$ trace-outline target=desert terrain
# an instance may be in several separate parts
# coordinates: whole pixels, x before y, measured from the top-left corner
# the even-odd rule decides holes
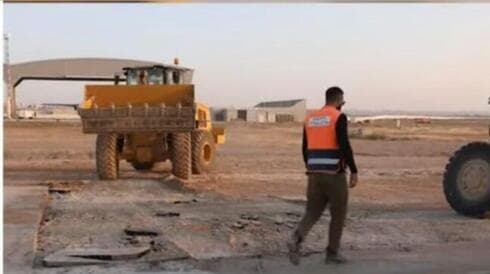
[[[227,143],[217,147],[216,167],[213,172],[183,182],[169,174],[170,163],[161,163],[151,172],[135,172],[128,163],[121,163],[121,178],[116,181],[98,181],[95,172],[95,135],[83,135],[79,122],[46,122],[34,121],[4,122],[4,208],[5,266],[9,273],[87,273],[156,272],[163,271],[205,273],[325,273],[332,270],[338,273],[486,273],[490,266],[480,263],[489,257],[490,223],[489,219],[473,219],[457,215],[448,205],[442,192],[442,178],[444,167],[452,153],[467,141],[488,140],[488,120],[461,120],[433,121],[428,125],[403,120],[399,128],[394,121],[378,121],[367,124],[350,124],[351,140],[359,170],[360,185],[350,191],[349,210],[341,248],[353,262],[345,266],[332,268],[321,263],[322,254],[327,244],[329,214],[327,210],[307,238],[302,251],[305,257],[302,266],[296,269],[287,263],[285,242],[304,210],[306,180],[301,152],[302,129],[300,124],[252,124],[233,122],[226,125]],[[67,248],[87,249],[144,250],[135,258],[88,257],[69,263],[55,256]]]

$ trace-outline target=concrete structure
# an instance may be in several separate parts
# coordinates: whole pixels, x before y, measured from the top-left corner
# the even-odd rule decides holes
[[[212,120],[215,121],[221,121],[228,122],[234,120],[236,120],[238,117],[238,111],[234,108],[212,108],[211,110],[212,116]]]
[[[255,112],[262,112],[267,114],[265,120],[269,121],[280,122],[303,122],[305,118],[306,112],[306,99],[296,99],[298,100],[275,101],[261,102],[254,107]]]
[[[247,122],[258,122],[257,116],[259,115],[263,115],[262,113],[258,114],[256,109],[252,108],[248,109],[242,109],[238,110],[238,118]]]
[[[279,122],[303,122],[306,114],[306,103],[305,99],[300,99],[296,100],[276,101],[266,102],[262,102],[251,108],[236,109],[232,108],[224,109],[213,109],[213,119],[217,121],[225,121],[240,120],[248,122],[270,123]]]
[[[3,77],[4,81],[4,91],[6,91],[6,97],[4,97],[5,104],[4,108],[5,110],[4,115],[5,113],[10,120],[16,115],[15,103],[16,105],[15,94],[11,74],[10,58],[9,45],[9,34],[4,34],[4,73]]]
[[[276,122],[276,117],[275,113],[271,112],[261,111],[263,110],[257,110],[257,112],[256,121],[260,123],[272,123]]]
[[[18,109],[16,113],[16,115],[18,119],[33,119],[37,117],[37,114],[35,110],[29,109]]]
[[[249,108],[247,109],[242,109],[238,110],[237,117],[239,119],[248,122],[270,123],[276,122],[275,115],[275,113],[255,108]]]
[[[49,119],[72,120],[76,120],[80,119],[80,117],[78,113],[74,107],[69,105],[52,105],[46,104],[37,110],[37,119]]]

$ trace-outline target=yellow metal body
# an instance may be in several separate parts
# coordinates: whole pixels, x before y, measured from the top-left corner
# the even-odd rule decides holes
[[[125,106],[129,105],[137,107],[146,105],[153,106],[165,105],[166,106],[174,106],[178,105],[187,106],[191,104],[195,104],[195,117],[197,129],[204,130],[212,133],[214,139],[217,144],[223,144],[226,140],[223,127],[214,127],[211,120],[211,113],[209,107],[203,103],[194,103],[194,89],[194,85],[135,85],[131,86],[125,85],[87,85],[85,88],[85,99],[79,107],[83,109],[100,108],[108,108],[114,106]]]
[[[211,132],[217,144],[224,144],[226,140],[224,132],[224,128],[218,127],[213,126],[211,120],[211,115],[210,110],[208,106],[202,103],[197,103],[196,101],[195,106],[196,104],[196,118],[197,124],[199,129]]]
[[[123,85],[87,85],[85,88],[85,99],[80,108],[91,108],[95,106],[99,107],[124,106],[130,104],[133,106],[142,106],[146,104],[151,106],[163,104],[170,106],[175,106],[179,104],[183,106],[187,106],[192,104],[194,100],[194,85],[135,85],[131,86]]]

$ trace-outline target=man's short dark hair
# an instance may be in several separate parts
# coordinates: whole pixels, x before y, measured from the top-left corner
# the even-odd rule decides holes
[[[344,93],[342,89],[336,86],[334,86],[329,88],[328,88],[325,93],[326,101],[328,103],[338,100],[340,96],[342,96]]]

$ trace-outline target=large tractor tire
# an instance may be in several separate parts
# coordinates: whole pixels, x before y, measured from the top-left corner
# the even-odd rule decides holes
[[[191,174],[191,133],[173,133],[171,141],[171,158],[173,169],[173,174],[177,177],[183,179],[189,179]]]
[[[198,130],[192,133],[192,170],[194,174],[200,174],[205,172],[209,172],[213,168],[215,156],[215,144],[214,139],[211,133],[207,131]]]
[[[118,135],[113,133],[106,134],[98,134],[96,141],[96,167],[99,179],[104,180],[114,180],[118,178],[119,168],[119,158],[118,151],[117,147]]]
[[[482,142],[474,142],[466,145],[459,149],[451,158],[446,166],[443,183],[444,191],[447,200],[451,207],[457,212],[463,215],[472,216],[480,216],[490,209],[490,144]]]
[[[131,164],[135,170],[142,171],[147,171],[152,170],[154,166],[154,162],[138,163],[140,162],[131,162]]]

